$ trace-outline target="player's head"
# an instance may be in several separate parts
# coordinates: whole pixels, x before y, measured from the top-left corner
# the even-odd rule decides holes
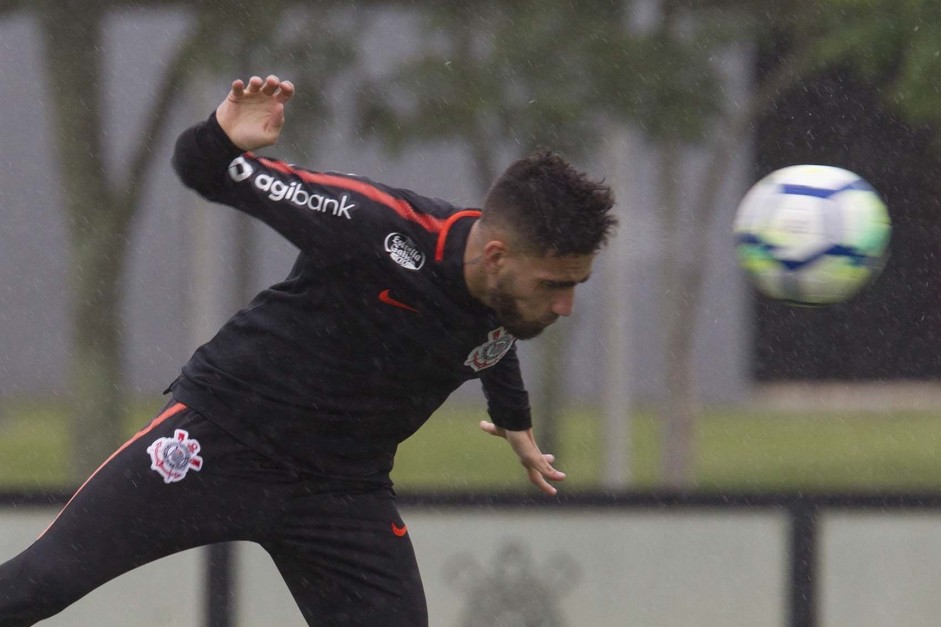
[[[521,340],[534,337],[561,316],[569,316],[574,306],[574,286],[587,280],[595,257],[605,244],[616,224],[616,219],[612,213],[613,195],[609,187],[602,182],[592,180],[553,151],[539,151],[515,162],[495,181],[485,199],[480,224],[486,243],[483,248],[483,259],[487,280],[483,293],[483,301],[495,311],[506,329]]]
[[[511,164],[493,183],[485,198],[482,213],[482,223],[492,227],[513,239],[512,243],[518,251],[537,256],[594,255],[602,249],[616,224],[616,219],[611,212],[614,202],[612,190],[604,182],[590,179],[587,174],[579,171],[561,155],[549,150],[543,150],[531,154]]]

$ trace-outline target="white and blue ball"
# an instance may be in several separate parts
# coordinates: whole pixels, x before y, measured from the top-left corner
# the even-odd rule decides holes
[[[886,206],[875,190],[864,180],[852,172],[832,166],[798,165],[776,170],[750,188],[738,207],[734,224],[737,254],[740,264],[759,291],[771,298],[802,305],[827,305],[848,300],[879,274],[885,260],[892,225]]]

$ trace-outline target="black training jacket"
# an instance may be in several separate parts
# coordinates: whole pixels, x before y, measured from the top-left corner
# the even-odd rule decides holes
[[[225,324],[215,337],[196,351],[172,386],[173,395],[257,450],[307,470],[334,476],[385,479],[398,444],[416,431],[456,388],[469,379],[480,378],[493,422],[510,430],[522,430],[531,426],[527,392],[523,386],[513,338],[500,325],[492,311],[470,296],[463,278],[463,258],[468,232],[480,213],[347,174],[315,172],[242,151],[230,142],[214,117],[185,131],[177,140],[172,164],[183,182],[209,200],[232,206],[265,222],[301,250],[287,279],[264,290]]]

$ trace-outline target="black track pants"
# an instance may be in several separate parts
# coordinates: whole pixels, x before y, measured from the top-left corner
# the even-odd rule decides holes
[[[388,627],[422,627],[427,625],[427,612],[416,560],[405,526],[398,513],[391,487],[347,484],[300,473],[250,450],[199,414],[179,403],[173,403],[102,465],[81,488],[41,537],[21,554],[0,566],[0,627],[31,625],[60,611],[103,583],[136,567],[172,553],[215,542],[240,540],[257,542],[270,553],[308,623],[317,626],[346,625]]]

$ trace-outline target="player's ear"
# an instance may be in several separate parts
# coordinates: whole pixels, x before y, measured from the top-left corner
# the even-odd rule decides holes
[[[483,269],[489,273],[495,273],[501,269],[505,263],[509,250],[507,244],[501,240],[497,239],[491,239],[485,243],[483,250]]]

